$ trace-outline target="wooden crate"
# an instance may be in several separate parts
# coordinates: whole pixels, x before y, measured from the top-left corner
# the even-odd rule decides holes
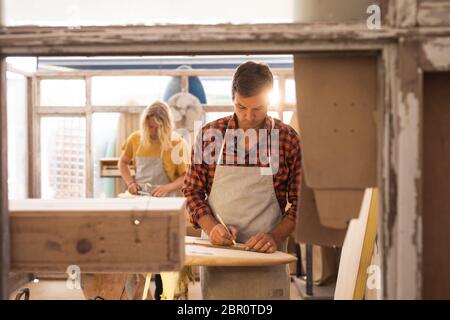
[[[118,164],[119,158],[101,158],[99,164],[100,162],[100,177],[121,177],[120,170],[119,172]],[[132,176],[135,176],[135,166],[133,161],[129,166],[130,172]]]

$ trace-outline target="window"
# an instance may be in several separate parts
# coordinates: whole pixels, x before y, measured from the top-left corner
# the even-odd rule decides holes
[[[40,106],[57,107],[80,107],[84,106],[86,102],[85,97],[86,97],[85,88],[85,80],[56,80],[41,80],[40,85]]]
[[[92,104],[98,106],[146,106],[156,100],[161,100],[168,83],[171,78],[163,76],[97,76],[92,78]]]
[[[141,70],[135,73],[129,69],[126,76],[118,75],[118,71],[102,71],[96,75],[94,71],[82,75],[82,69],[71,75],[69,70],[63,79],[56,79],[55,75],[39,74],[41,94],[39,112],[41,119],[41,196],[45,198],[96,197],[116,197],[116,178],[100,178],[99,162],[101,158],[119,156],[124,133],[138,129],[138,113],[155,100],[166,100],[173,83],[179,79],[180,70],[175,71],[178,76],[173,76],[172,66],[177,59],[189,59],[185,57],[173,57],[166,61],[161,58],[161,63],[171,66],[160,70]],[[248,56],[242,57],[220,58],[223,67],[215,67],[215,61],[202,58],[205,62],[198,58],[188,73],[195,73],[197,69],[201,69],[199,78],[202,84],[206,96],[205,121],[209,122],[232,114],[233,110],[231,95],[232,68],[241,59],[248,60]],[[286,122],[292,118],[292,107],[295,103],[295,85],[290,68],[292,64],[291,58],[277,57],[277,67],[274,67],[274,90],[269,114]],[[86,159],[86,146],[89,141],[91,148],[91,159]],[[91,108],[86,108],[86,96],[91,96]],[[105,63],[109,58],[94,63]],[[63,178],[66,183],[58,186]],[[279,88],[285,88],[283,93],[279,92]],[[84,119],[93,119],[89,124]],[[92,133],[86,137],[86,131]],[[51,161],[56,166],[50,167]],[[72,63],[80,63],[75,59]]]
[[[29,152],[27,146],[28,139],[27,106],[27,82],[25,77],[11,72],[7,72],[7,112],[8,150],[7,154],[8,158],[8,195],[9,199],[24,199],[28,197],[28,166]]]
[[[206,95],[207,103],[210,105],[231,105],[232,103],[231,89],[232,77],[199,77],[204,88]]]
[[[120,117],[120,113],[95,113],[93,117],[93,149],[92,153],[93,155],[94,177],[94,197],[106,198],[107,197],[115,197],[114,187],[115,183],[115,178],[107,177],[100,177],[100,170],[99,163],[101,158],[119,156],[116,152],[118,147],[116,143],[117,133]]]
[[[81,149],[78,154],[84,154],[85,142],[85,119],[78,117],[43,117],[41,120],[41,194],[42,198],[72,198],[85,197],[85,182],[76,184],[77,188],[73,190],[69,190],[67,186],[58,187],[57,181],[68,182],[67,176],[70,176],[70,168],[78,158],[66,157],[68,150],[64,146],[71,147],[73,137],[76,137],[77,141],[82,143],[73,144],[73,147]],[[50,175],[51,169],[59,166],[63,169],[57,170],[55,175]],[[64,142],[63,145],[55,144],[55,139],[59,139]]]
[[[285,95],[286,93],[285,99],[286,103],[293,104],[297,103],[296,102],[296,95],[295,80],[291,78],[287,78],[285,84]]]

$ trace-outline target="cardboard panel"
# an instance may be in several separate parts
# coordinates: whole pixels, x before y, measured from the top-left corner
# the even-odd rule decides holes
[[[364,189],[336,189],[332,190],[326,189],[314,189],[314,195],[316,200],[320,223],[326,227],[342,229],[347,228],[349,221],[352,219],[358,218],[364,194]]]
[[[299,203],[298,222],[296,228],[296,241],[299,243],[312,244],[324,246],[342,246],[345,236],[346,228],[340,229],[332,228],[324,226],[320,222],[313,190],[306,186],[303,179],[302,181]]]
[[[376,186],[376,128],[374,115],[377,103],[377,58],[373,56],[308,56],[296,55],[295,60],[295,77],[299,116],[299,123],[302,135],[303,156],[306,182],[312,189],[321,188],[331,189],[338,188],[363,188]]]
[[[450,72],[445,73],[425,73],[424,79],[423,134],[423,211],[422,215],[423,229],[423,261],[422,265],[423,299],[450,299],[450,203],[449,199],[450,191]]]
[[[10,201],[11,223],[11,270],[18,272],[50,272],[65,273],[69,265],[78,265],[82,273],[128,272],[133,273],[143,272],[174,271],[180,270],[184,262],[184,238],[185,234],[184,215],[184,198],[155,198],[143,197],[139,199],[91,199],[47,200],[33,199],[17,201]]]

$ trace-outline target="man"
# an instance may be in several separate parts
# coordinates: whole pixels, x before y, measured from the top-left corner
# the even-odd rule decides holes
[[[234,114],[209,123],[202,128],[192,152],[192,160],[187,172],[182,191],[187,199],[187,207],[193,226],[202,229],[202,235],[215,245],[231,246],[234,240],[245,244],[247,250],[271,253],[277,250],[286,250],[287,238],[294,229],[296,221],[297,200],[299,188],[301,163],[300,140],[294,129],[278,120],[268,117],[269,95],[273,87],[273,76],[267,64],[247,62],[240,65],[233,76],[232,95],[234,106]],[[289,299],[289,280],[288,265],[265,267],[201,267],[201,286],[204,299]],[[252,133],[256,133],[259,143],[251,139]],[[262,167],[269,167],[271,175],[266,173]],[[238,148],[234,148],[234,140],[238,137]],[[285,211],[287,200],[292,205]],[[208,159],[208,150],[214,160]],[[245,133],[233,136],[236,131]],[[226,227],[219,222],[221,217]]]

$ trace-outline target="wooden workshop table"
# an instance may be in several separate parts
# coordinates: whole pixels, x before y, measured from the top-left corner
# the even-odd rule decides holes
[[[228,267],[256,267],[277,265],[290,263],[298,259],[295,256],[279,251],[272,253],[264,253],[248,251],[244,250],[244,245],[239,243],[235,246],[231,247],[212,246],[209,241],[194,237],[187,236],[185,239],[185,266]],[[163,284],[163,292],[161,296],[161,300],[173,300],[175,295],[176,288],[180,274],[179,272],[160,272]],[[147,273],[143,296],[143,300],[146,300],[152,273]]]

